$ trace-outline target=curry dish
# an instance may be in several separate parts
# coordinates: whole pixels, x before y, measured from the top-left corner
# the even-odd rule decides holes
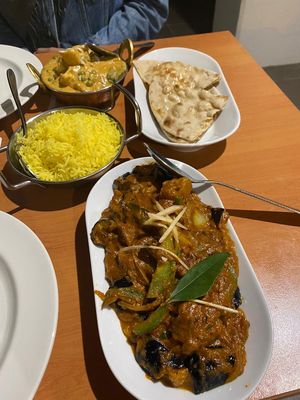
[[[51,59],[42,69],[41,76],[44,83],[51,89],[67,92],[85,92],[96,91],[111,86],[112,82],[118,81],[123,78],[127,70],[126,63],[118,57],[111,58],[107,57],[101,57],[94,52],[85,45],[78,45],[66,50],[62,51]]]
[[[153,381],[161,381],[166,385],[190,390],[196,394],[213,388],[233,380],[243,373],[246,362],[245,344],[248,336],[249,324],[243,311],[239,308],[241,304],[241,296],[238,286],[239,267],[234,245],[227,230],[226,223],[228,216],[224,209],[210,207],[201,202],[197,194],[193,192],[191,182],[186,178],[173,179],[155,164],[149,164],[136,167],[133,172],[116,179],[113,184],[114,194],[109,206],[103,213],[91,232],[91,237],[94,244],[105,248],[105,274],[110,286],[105,294],[98,293],[103,300],[103,307],[111,306],[118,315],[122,329],[132,347],[137,362]],[[208,303],[198,303],[199,298],[186,301],[169,302],[170,296],[178,283],[196,263],[222,251],[229,254],[220,272],[205,295],[199,299]]]

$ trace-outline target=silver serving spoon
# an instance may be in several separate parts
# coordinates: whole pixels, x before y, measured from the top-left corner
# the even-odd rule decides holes
[[[16,105],[21,121],[23,133],[25,137],[27,133],[27,126],[25,118],[20,101],[20,100],[17,87],[16,77],[14,72],[12,69],[8,69],[6,73],[9,86]],[[26,173],[30,176],[36,177],[24,162],[18,152],[15,148],[15,152],[18,158],[18,160],[21,166]]]
[[[21,105],[17,88],[16,77],[14,72],[12,69],[8,69],[7,72],[7,78],[10,89],[20,116],[22,125],[23,133],[25,136],[27,133],[27,126],[24,114]]]
[[[215,185],[219,185],[233,190],[246,195],[262,201],[266,202],[294,213],[300,214],[300,210],[286,205],[265,197],[234,186],[223,182],[213,180],[201,179],[192,176],[186,172],[184,172],[180,169],[172,162],[152,148],[148,144],[144,143],[144,145],[149,155],[162,167],[173,174],[186,177],[190,179],[194,183],[201,183],[206,184],[204,183]]]
[[[154,46],[154,42],[152,41],[134,44],[130,39],[124,39],[121,43],[117,49],[111,51],[98,46],[94,44],[86,44],[86,46],[100,56],[108,57],[110,58],[114,58],[118,57],[126,63],[128,70],[131,66],[133,59],[138,55],[133,53],[135,49],[140,49],[137,51],[141,51],[143,49],[149,49]]]
[[[87,43],[86,46],[95,53],[100,56],[112,58],[118,58],[118,54],[117,53],[104,48],[98,46],[92,43]]]

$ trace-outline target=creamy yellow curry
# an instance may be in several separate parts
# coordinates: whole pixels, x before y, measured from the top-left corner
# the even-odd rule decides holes
[[[112,58],[99,56],[85,45],[78,45],[66,50],[62,51],[51,59],[44,67],[41,74],[43,82],[51,89],[67,92],[85,92],[96,91],[110,86],[112,82],[118,81],[125,75],[127,68],[125,62],[118,57]]]

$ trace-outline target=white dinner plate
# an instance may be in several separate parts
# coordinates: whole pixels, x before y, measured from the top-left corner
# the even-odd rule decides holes
[[[231,236],[235,243],[240,267],[239,285],[243,301],[242,306],[250,323],[249,336],[246,345],[247,363],[243,374],[232,382],[223,385],[197,396],[189,391],[167,387],[159,382],[155,383],[146,378],[145,374],[135,360],[132,350],[123,333],[117,316],[112,309],[101,309],[101,301],[96,295],[96,312],[101,343],[107,362],[118,381],[134,396],[140,400],[194,400],[198,398],[205,400],[218,400],[222,399],[239,400],[246,399],[258,384],[265,372],[270,360],[272,345],[272,326],[268,307],[261,288],[250,263],[230,221],[228,227]],[[154,160],[150,158],[141,158],[128,161],[112,169],[99,180],[92,189],[87,200],[85,213],[91,263],[94,289],[104,292],[108,289],[108,284],[105,279],[104,264],[104,250],[94,245],[91,240],[90,235],[93,226],[99,219],[103,210],[108,206],[113,194],[112,184],[115,179],[127,172],[131,172],[134,167]],[[224,207],[215,189],[206,185],[199,194],[203,202],[214,207]],[[202,174],[190,166],[179,161],[172,160],[183,170],[200,178],[205,179]]]
[[[22,105],[29,101],[31,97],[35,94],[38,89],[38,85],[26,67],[26,63],[32,63],[40,72],[42,68],[42,65],[39,59],[34,55],[28,51],[17,47],[5,45],[0,45],[0,119],[1,119],[9,115],[16,110],[16,106],[10,91],[6,76],[7,69],[12,69],[15,73],[17,82],[18,92],[20,97],[20,101]]]
[[[56,278],[51,260],[44,246],[37,236],[23,223],[5,212],[0,212],[0,399],[13,400],[28,400],[33,398],[44,373],[51,353],[56,331],[58,312],[58,292]]]
[[[172,61],[180,61],[187,64],[212,70],[221,75],[221,80],[217,87],[220,93],[229,97],[228,103],[226,104],[225,108],[211,126],[197,142],[193,143],[175,143],[170,141],[159,129],[150,110],[147,97],[147,91],[140,77],[134,68],[133,72],[135,93],[135,97],[141,109],[143,125],[143,134],[149,138],[161,144],[170,146],[180,151],[194,151],[198,150],[202,147],[219,142],[227,138],[237,130],[240,124],[240,113],[231,91],[220,66],[216,60],[207,54],[188,48],[171,47],[159,49],[149,52],[139,58],[139,60]]]

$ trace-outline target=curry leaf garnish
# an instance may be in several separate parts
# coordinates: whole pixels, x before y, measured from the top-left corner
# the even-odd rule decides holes
[[[168,300],[149,315],[147,319],[136,324],[133,330],[134,333],[138,336],[151,333],[163,320],[168,314],[168,303],[179,301],[195,301],[210,306],[215,306],[226,311],[230,310],[229,308],[195,299],[205,295],[211,287],[222,269],[226,260],[230,254],[228,253],[215,253],[193,266],[180,280]]]
[[[205,295],[213,284],[218,275],[221,271],[227,258],[229,257],[230,253],[215,253],[195,265],[181,278],[176,287],[174,291],[172,292],[168,302],[185,301],[193,300]]]

